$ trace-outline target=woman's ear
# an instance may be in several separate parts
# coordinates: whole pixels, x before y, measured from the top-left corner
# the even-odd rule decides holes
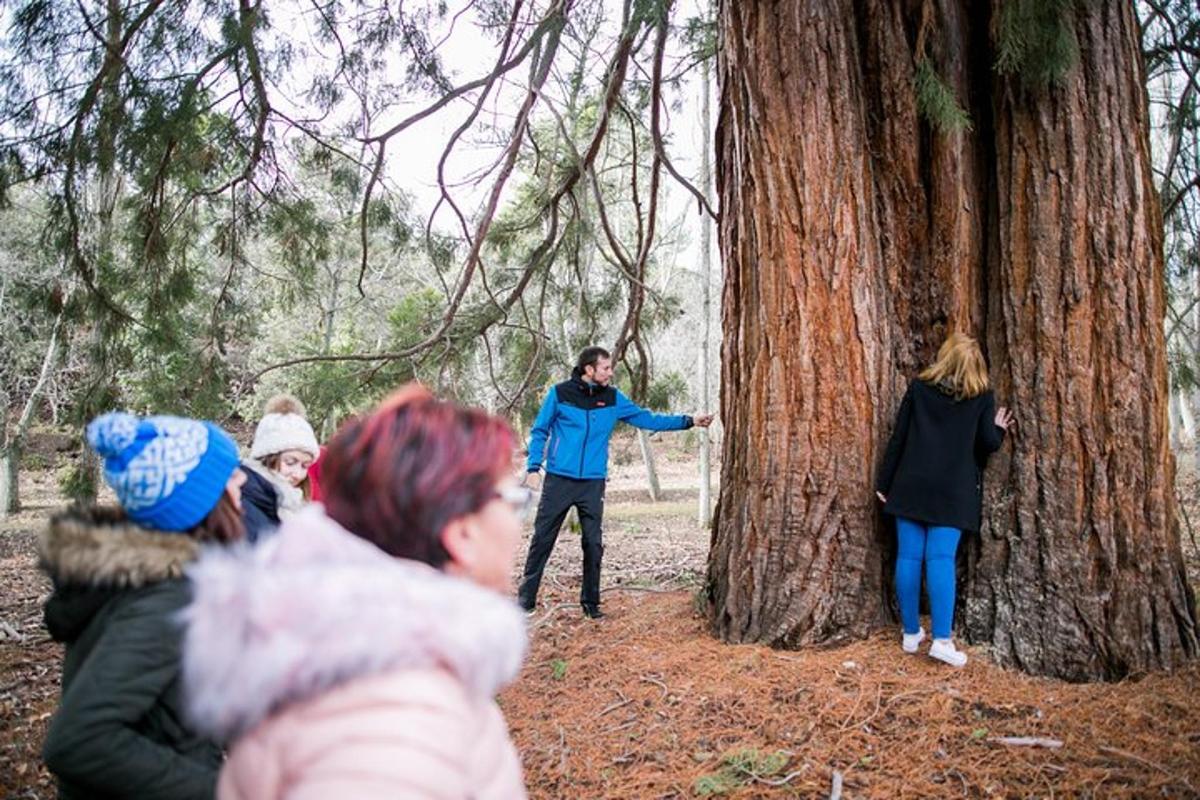
[[[224,490],[226,495],[228,495],[234,506],[239,512],[243,510],[242,495],[242,487],[247,481],[245,474],[239,469],[233,473],[227,482]]]
[[[472,515],[452,519],[443,529],[441,536],[442,544],[449,556],[449,562],[445,568],[448,573],[470,575],[477,560],[475,543],[476,539]]]

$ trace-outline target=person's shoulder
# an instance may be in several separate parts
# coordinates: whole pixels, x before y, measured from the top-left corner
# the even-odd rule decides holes
[[[910,381],[907,389],[907,393],[913,396],[936,392],[936,387],[919,377],[913,377]]]
[[[981,405],[986,405],[995,402],[995,394],[993,388],[987,388],[971,399],[975,402]]]
[[[272,482],[253,467],[243,462],[238,468],[246,475],[246,482],[242,489],[243,497],[256,495],[270,498],[273,502],[277,497],[277,492]]]
[[[182,576],[118,592],[111,601],[111,610],[107,617],[110,627],[115,625],[143,631],[154,631],[174,635],[179,630],[175,615],[191,602],[192,590],[187,578]]]
[[[566,380],[558,383],[553,386],[548,393],[548,397],[553,397],[557,403],[570,405],[580,394],[578,387],[570,380]]]

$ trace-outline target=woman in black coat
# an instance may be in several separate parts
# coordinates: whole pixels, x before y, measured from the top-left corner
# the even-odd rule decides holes
[[[181,676],[182,626],[177,616],[190,600],[190,587],[183,570],[199,555],[202,543],[230,543],[243,538],[239,490],[245,479],[238,467],[237,445],[215,424],[170,417],[145,418],[115,413],[100,417],[88,427],[88,441],[105,462],[105,477],[120,502],[121,508],[72,509],[54,517],[40,543],[42,566],[55,585],[44,611],[51,637],[65,644],[61,699],[43,746],[43,759],[57,779],[60,799],[211,800],[223,754],[217,743],[194,731],[185,720]]]
[[[967,655],[955,648],[950,638],[955,600],[955,555],[962,530],[980,530],[983,468],[989,455],[1000,447],[1014,416],[1005,408],[996,409],[985,362],[976,340],[963,334],[951,334],[939,349],[936,361],[911,382],[901,404],[893,432],[880,467],[876,494],[884,504],[884,511],[896,517],[898,549],[895,578],[903,628],[902,648],[914,654],[925,635],[918,617],[921,572],[924,565],[930,599],[933,640],[929,655],[959,668],[967,663]]]

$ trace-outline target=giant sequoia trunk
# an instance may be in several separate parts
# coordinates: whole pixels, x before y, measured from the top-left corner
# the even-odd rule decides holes
[[[891,401],[885,285],[873,206],[870,161],[856,35],[848,2],[830,13],[775,15],[766,4],[726,2],[722,6],[721,107],[717,141],[718,187],[723,208],[721,244],[725,268],[722,418],[726,427],[721,491],[710,561],[716,630],[723,638],[798,645],[863,635],[883,620],[879,547],[872,534],[876,512],[870,491],[873,443]]]
[[[1171,666],[1197,651],[1194,606],[1181,555],[1168,430],[1161,222],[1150,167],[1145,103],[1136,22],[1129,2],[1086,3],[1075,25],[1080,47],[1080,62],[1061,85],[1034,96],[1010,80],[998,79],[994,90],[997,219],[988,275],[987,339],[999,392],[1016,406],[1024,423],[991,478],[983,534],[972,555],[961,625],[970,640],[988,642],[1001,659],[1032,671],[1076,679],[1122,676],[1136,670]]]
[[[1196,652],[1194,603],[1184,580],[1172,496],[1173,466],[1167,445],[1161,249],[1148,161],[1144,100],[1133,11],[1124,1],[1081,4],[1079,62],[1063,84],[1037,93],[994,70],[992,10],[967,0],[906,3],[875,0],[789,0],[773,4],[723,2],[721,9],[721,105],[717,150],[725,281],[722,415],[727,428],[721,489],[709,569],[713,628],[723,639],[793,646],[860,636],[888,617],[891,529],[872,504],[872,476],[904,384],[952,329],[971,331],[985,341],[1001,401],[1015,405],[1022,424],[991,470],[983,536],[970,539],[957,622],[970,641],[993,643],[998,659],[1036,672],[1078,679],[1119,676],[1137,669],[1173,665]],[[973,117],[974,131],[935,134],[918,115],[913,79],[919,58],[928,58]]]

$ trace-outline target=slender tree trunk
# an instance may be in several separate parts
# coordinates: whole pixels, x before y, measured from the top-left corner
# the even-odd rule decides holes
[[[1182,402],[1181,393],[1175,389],[1174,384],[1169,384],[1168,388],[1169,404],[1169,422],[1170,446],[1173,453],[1178,454],[1182,449],[1185,435],[1182,411]]]
[[[18,477],[19,463],[19,452],[15,451],[9,432],[9,396],[6,390],[0,389],[0,440],[0,520],[20,508]]]
[[[1193,269],[1193,284],[1192,335],[1190,345],[1193,361],[1193,369],[1200,375],[1200,269]],[[1189,401],[1191,415],[1195,424],[1195,433],[1192,444],[1193,450],[1193,467],[1200,474],[1200,388],[1194,388],[1189,394]]]
[[[1174,394],[1174,402],[1179,418],[1179,422],[1181,430],[1181,437],[1184,442],[1192,442],[1197,434],[1196,427],[1196,421],[1188,404],[1186,397],[1182,391],[1176,391]]]
[[[1192,454],[1193,468],[1200,473],[1200,390],[1194,390],[1189,393],[1187,407],[1193,420],[1197,423],[1194,427],[1194,435],[1192,441]],[[1200,361],[1200,357],[1196,360]]]
[[[19,475],[25,439],[43,394],[58,366],[63,348],[63,331],[65,320],[65,311],[60,310],[53,325],[37,380],[28,397],[14,428],[8,428],[7,424],[0,431],[0,441],[3,445],[0,449],[0,518],[20,510]],[[4,404],[4,422],[7,423],[7,402]]]
[[[659,502],[662,498],[662,494],[654,457],[652,443],[647,431],[639,429],[638,434],[639,447],[646,470],[647,486],[652,501]]]
[[[701,213],[701,242],[702,332],[699,358],[700,414],[709,414],[711,402],[709,387],[710,371],[712,257],[712,223],[707,213]],[[714,204],[711,189],[712,178],[711,153],[712,148],[711,125],[711,63],[707,59],[701,62],[701,119],[702,141],[701,164],[701,189],[709,203]],[[700,459],[700,486],[698,516],[698,524],[703,528],[708,528],[712,521],[711,456],[711,442],[707,429],[700,429],[699,451]]]
[[[113,71],[101,86],[100,121],[97,127],[98,174],[94,189],[95,225],[95,261],[100,271],[115,261],[115,216],[122,189],[122,183],[116,156],[116,137],[122,111],[122,102],[119,71]],[[110,357],[111,347],[110,336],[105,323],[96,318],[87,339],[87,347],[90,367],[84,381],[85,393],[78,405],[83,424],[95,414],[111,409],[103,407],[111,401],[113,377]],[[73,500],[82,503],[95,503],[103,468],[100,458],[85,444],[82,448],[81,461],[76,465],[77,479],[73,481]],[[111,52],[118,52],[124,29],[124,12],[120,0],[107,0],[106,40]],[[106,310],[97,308],[95,314],[107,314]]]

